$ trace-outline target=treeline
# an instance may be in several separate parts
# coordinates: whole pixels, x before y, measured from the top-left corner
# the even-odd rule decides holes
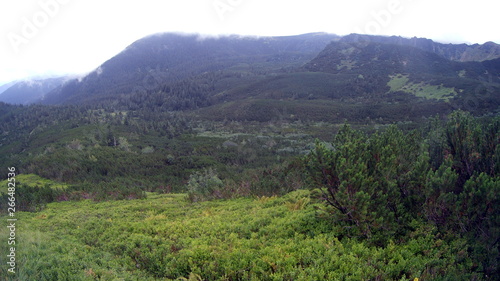
[[[154,75],[151,75],[131,91],[131,93],[118,100],[116,107],[127,110],[142,110],[147,109],[150,111],[178,111],[194,109],[211,105],[213,102],[213,96],[220,87],[218,84],[223,83],[222,80],[226,79],[230,79],[234,76],[240,76],[237,74],[231,74],[220,71],[214,71],[195,76],[175,82],[168,81],[164,81]]]

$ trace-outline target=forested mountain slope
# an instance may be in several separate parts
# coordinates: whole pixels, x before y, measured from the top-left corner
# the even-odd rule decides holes
[[[403,45],[381,43],[370,41],[345,42],[341,40],[329,44],[317,57],[303,67],[308,71],[356,75],[357,79],[355,83],[350,84],[353,89],[350,93],[360,95],[377,95],[383,97],[403,96],[407,94],[418,97],[443,101],[455,108],[461,108],[481,113],[497,110],[499,105],[500,59],[491,60],[480,62],[459,62],[448,60],[435,53],[425,51],[419,48]]]
[[[357,37],[353,35],[340,38],[326,34],[311,34],[287,37],[248,38],[242,37],[199,38],[193,35],[161,34],[139,40],[81,80],[74,80],[55,90],[45,99],[43,103],[68,104],[80,104],[103,107],[115,110],[146,110],[154,112],[197,110],[199,115],[210,120],[250,120],[261,121],[274,119],[339,121],[344,119],[357,120],[382,118],[387,121],[412,120],[440,113],[448,113],[455,109],[463,109],[479,114],[497,111],[500,103],[497,93],[499,88],[500,59],[478,62],[460,62],[449,60],[438,54],[405,44],[394,44],[385,37]],[[378,43],[384,39],[390,43]]]
[[[238,36],[216,37],[201,37],[197,35],[176,34],[168,33],[153,35],[139,40],[131,45],[119,54],[105,63],[81,80],[75,80],[51,93],[42,103],[49,104],[91,103],[130,94],[142,89],[151,90],[158,87],[162,84],[177,82],[204,73],[236,68],[245,72],[256,73],[264,73],[302,64],[313,58],[329,42],[338,36],[318,33],[286,37],[242,37]]]
[[[353,43],[356,42],[369,41],[379,43],[416,47],[425,51],[437,54],[447,59],[461,62],[490,60],[500,58],[500,45],[493,42],[487,42],[483,44],[475,44],[471,45],[467,44],[443,44],[429,39],[413,37],[414,38],[406,38],[399,36],[376,36],[356,34],[351,34],[342,38],[341,41]]]

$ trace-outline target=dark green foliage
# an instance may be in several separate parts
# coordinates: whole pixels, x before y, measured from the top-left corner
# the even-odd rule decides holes
[[[16,184],[14,196],[16,204],[15,211],[37,212],[45,208],[46,204],[59,201],[90,199],[96,201],[100,201],[132,199],[138,199],[145,198],[144,187],[139,183],[132,180],[120,179],[116,179],[108,182],[92,183],[85,183],[77,185],[73,185],[65,188],[54,187],[50,184],[46,184],[41,186],[23,184],[21,181]],[[8,209],[8,198],[13,197],[4,192],[0,192],[0,213],[5,213]]]
[[[117,178],[110,180],[97,183],[90,183],[84,182],[84,183],[75,185],[69,188],[60,196],[60,200],[70,200],[91,199],[95,201],[120,200],[140,199],[145,198],[145,190],[149,189],[143,182],[132,179],[122,178]]]
[[[437,118],[431,121],[430,130],[423,134],[427,141],[415,131],[405,133],[393,126],[382,132],[368,136],[345,125],[341,128],[331,146],[318,142],[315,149],[304,159],[309,174],[314,183],[323,191],[322,197],[332,208],[330,215],[333,223],[338,226],[343,235],[365,239],[378,245],[387,245],[388,238],[406,240],[408,234],[415,230],[414,226],[416,222],[435,225],[442,236],[453,241],[457,235],[467,241],[466,249],[475,262],[475,271],[486,276],[497,276],[500,272],[498,256],[500,245],[499,217],[500,187],[498,165],[500,141],[499,118],[480,120],[460,111],[451,114],[444,125]]]
[[[483,172],[493,176],[500,172],[498,165],[499,153],[498,149],[500,142],[500,120],[497,118],[485,125],[481,124],[470,115],[463,112],[458,111],[451,114],[446,129],[446,136],[450,153],[454,160],[453,167],[456,172],[460,175],[459,184],[460,186],[475,173],[479,173]]]
[[[196,172],[191,175],[187,184],[188,199],[193,202],[215,199],[227,199],[243,197],[281,196],[293,191],[301,189],[306,185],[306,181],[303,168],[299,160],[292,161],[274,165],[270,167],[247,170],[242,175],[234,176],[221,180],[217,172],[212,169],[208,169],[201,172]]]
[[[21,182],[17,182],[15,188],[14,196],[9,195],[5,192],[0,192],[0,213],[6,213],[9,207],[8,204],[10,202],[7,198],[14,197],[15,199],[15,206],[14,210],[19,211],[36,212],[42,210],[47,205],[45,204],[57,201],[63,192],[63,190],[59,189],[53,188],[49,185],[39,186],[34,186],[26,185]]]
[[[187,184],[187,190],[190,202],[195,202],[203,200],[219,199],[223,197],[221,193],[224,184],[217,174],[213,169],[209,169],[202,172],[197,172],[191,175]]]
[[[243,181],[243,184],[247,184],[249,189],[249,194],[256,196],[280,196],[296,190],[304,188],[306,181],[302,165],[297,161],[292,161],[266,168],[260,169],[250,174],[250,181]]]
[[[482,122],[469,114],[459,111],[452,114],[443,129],[441,129],[442,148],[437,150],[442,151],[441,159],[442,163],[436,171],[429,171],[427,182],[427,201],[423,208],[427,219],[437,225],[442,232],[448,232],[459,233],[469,241],[471,256],[477,261],[478,269],[489,276],[498,276],[500,271],[498,256],[500,247],[499,216],[500,210],[497,206],[500,199],[499,165],[500,133],[499,118],[487,119]]]
[[[422,175],[427,171],[428,163],[428,157],[420,146],[422,140],[415,132],[405,135],[395,127],[390,127],[385,132],[368,137],[363,133],[353,130],[348,125],[344,125],[337,135],[330,149],[321,143],[317,143],[315,150],[306,157],[306,167],[315,183],[321,187],[327,187],[324,191],[324,199],[337,210],[333,211],[334,221],[338,221],[344,227],[346,235],[351,236],[372,239],[378,243],[383,243],[390,237],[394,239],[406,233],[408,224],[414,219],[417,207],[424,202],[420,195],[423,189],[422,182]]]
[[[119,122],[108,126],[85,126],[88,138],[76,139],[70,136],[61,146],[53,145],[31,161],[45,167],[46,176],[62,178],[75,184],[59,190],[48,187],[27,188],[20,183],[19,194],[31,200],[30,211],[42,211],[35,214],[18,213],[30,227],[53,235],[48,245],[38,242],[29,244],[31,248],[20,248],[20,255],[32,255],[22,265],[21,275],[46,280],[75,276],[74,280],[126,278],[145,280],[199,276],[203,280],[309,280],[414,280],[496,280],[499,275],[500,213],[500,183],[498,175],[498,118],[475,118],[464,112],[456,112],[443,120],[434,117],[422,130],[403,130],[393,125],[369,134],[345,124],[339,128],[331,144],[318,141],[306,157],[265,166],[276,161],[277,146],[290,155],[296,146],[283,146],[299,141],[277,136],[295,131],[291,124],[273,129],[274,137],[235,133],[230,137],[208,137],[213,131],[205,131],[205,135],[184,134],[174,139],[148,133],[144,139],[135,139]],[[171,191],[176,188],[186,188],[189,194],[146,195],[144,190]],[[242,124],[229,122],[224,128],[236,130]],[[42,208],[49,201],[81,200],[78,202],[61,202]],[[34,164],[26,169],[44,173]],[[329,204],[317,200],[316,193]],[[145,200],[113,201],[138,198]],[[172,187],[174,177],[180,182]]]

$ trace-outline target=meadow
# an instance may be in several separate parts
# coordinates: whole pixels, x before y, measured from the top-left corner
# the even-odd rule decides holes
[[[1,272],[2,280],[411,280],[439,274],[461,278],[459,274],[462,264],[456,264],[457,260],[468,258],[452,254],[465,243],[460,240],[451,243],[439,239],[435,228],[428,226],[421,226],[412,233],[410,239],[404,243],[390,242],[387,247],[377,247],[355,239],[346,238],[340,239],[324,212],[324,204],[311,198],[311,191],[299,190],[280,197],[243,198],[192,203],[187,200],[186,194],[159,194],[148,193],[146,199],[97,202],[89,200],[50,203],[43,211],[31,213],[25,212],[17,213],[19,227],[17,231],[18,238],[16,275],[6,272],[5,255],[1,257],[2,263]],[[0,231],[1,238],[8,235],[4,226]],[[6,243],[1,243],[2,253],[6,252]],[[5,222],[5,215],[0,220]]]

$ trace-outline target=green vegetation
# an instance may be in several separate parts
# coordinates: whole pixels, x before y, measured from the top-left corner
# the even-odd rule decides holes
[[[472,275],[458,275],[472,263],[466,253],[454,256],[465,245],[463,240],[448,241],[440,239],[435,228],[431,226],[418,226],[411,234],[412,238],[404,243],[392,241],[385,247],[377,247],[355,239],[345,238],[341,239],[329,220],[317,217],[324,204],[310,200],[310,193],[304,189],[281,197],[266,197],[197,203],[188,203],[182,194],[158,195],[150,194],[146,200],[116,201],[97,203],[90,201],[51,203],[44,211],[36,213],[19,213],[18,278],[22,280],[170,280],[182,277],[199,276],[201,280],[364,280],[380,278],[386,280],[427,280],[434,276],[468,278]],[[2,267],[2,276],[9,276]],[[5,237],[5,229],[1,229],[1,236]]]
[[[429,99],[442,100],[448,102],[453,98],[458,95],[457,91],[453,88],[444,87],[443,85],[431,85],[424,82],[416,83],[410,82],[408,75],[403,75],[400,74],[396,75],[391,75],[390,80],[387,85],[390,87],[392,92],[400,91],[412,94],[418,97]]]
[[[0,220],[5,221],[14,194],[16,202],[16,275],[9,275],[5,266],[0,267],[0,276],[7,280],[416,280],[498,280],[500,275],[500,120],[498,116],[500,101],[499,60],[459,63],[413,47],[338,39],[324,48],[331,36],[311,35],[297,41],[293,38],[242,40],[233,37],[205,40],[176,36],[154,36],[138,42],[103,65],[101,74],[92,73],[80,82],[71,81],[47,96],[45,102],[66,105],[50,106],[16,106],[0,103],[0,167],[15,167],[15,192],[5,189],[14,179],[1,172]],[[12,235],[7,227],[0,227],[0,238]],[[7,244],[0,241],[1,253],[10,251]],[[6,265],[6,255],[1,254],[0,264]]]
[[[390,82],[389,80],[388,85],[393,92],[400,90],[405,86],[406,86],[409,81],[409,79],[407,75],[397,74],[399,75],[393,75],[389,76],[390,78]]]
[[[21,202],[31,202],[17,211],[17,272],[15,276],[8,274],[6,267],[0,268],[0,273],[11,280],[195,280],[415,280],[496,280],[499,275],[498,257],[500,250],[500,122],[499,118],[477,118],[458,110],[445,119],[434,118],[417,130],[403,130],[394,125],[372,133],[357,130],[346,124],[340,126],[331,143],[318,140],[305,156],[291,157],[279,164],[249,168],[253,160],[247,157],[278,144],[274,139],[237,133],[238,126],[210,138],[203,136],[203,142],[214,141],[220,144],[220,150],[207,155],[222,160],[225,152],[242,153],[247,156],[229,167],[217,164],[219,160],[191,169],[184,183],[178,186],[186,193],[157,194],[143,191],[149,189],[138,180],[117,175],[104,182],[85,182],[61,188],[50,188],[58,184],[31,175],[21,176],[15,192]],[[142,155],[131,139],[129,152],[114,145],[105,146],[112,151]],[[194,142],[197,152],[208,153],[195,138],[184,136],[184,142]],[[253,142],[255,151],[250,154],[241,149]],[[82,149],[63,147],[68,151],[86,151],[87,144]],[[172,187],[162,187],[159,192],[172,192]],[[0,235],[6,238],[8,229],[2,228]],[[6,253],[8,244],[2,243],[0,249]],[[21,179],[33,185],[22,184]],[[292,126],[279,129],[291,130]]]
[[[64,190],[69,186],[67,184],[55,182],[51,180],[43,178],[37,175],[33,174],[20,174],[16,176],[16,180],[18,183],[20,182],[27,186],[33,187],[42,186],[48,186],[53,189],[57,189]],[[7,186],[7,180],[5,180],[0,182],[1,187],[2,186]]]

